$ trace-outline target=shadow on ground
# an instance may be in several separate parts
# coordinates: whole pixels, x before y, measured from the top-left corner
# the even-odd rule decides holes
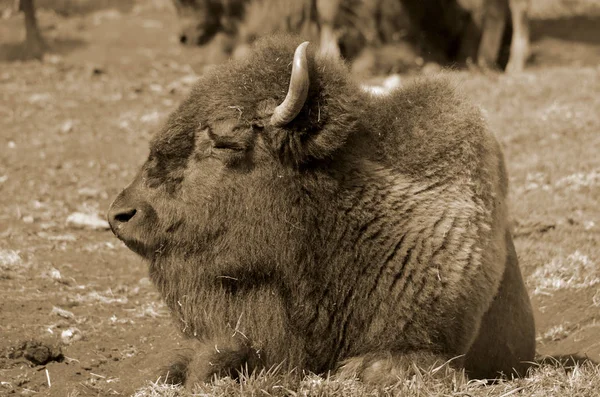
[[[546,66],[572,65],[583,66],[596,66],[600,57],[600,16],[573,16],[562,18],[531,21],[531,56],[529,61],[531,65]]]
[[[533,42],[537,41],[545,37],[550,37],[568,41],[580,42],[590,44],[600,45],[600,17],[575,16],[573,17],[544,20],[535,20],[531,21],[531,38]]]
[[[83,15],[105,9],[115,9],[121,12],[130,12],[135,3],[131,0],[36,0],[36,7],[40,8],[51,9],[60,15],[64,16]]]
[[[34,54],[27,48],[25,42],[11,43],[0,43],[0,62],[9,62],[30,60],[35,58]],[[87,44],[84,40],[68,38],[69,39],[46,39],[46,53],[53,53],[63,55],[67,54],[78,48],[85,46]]]

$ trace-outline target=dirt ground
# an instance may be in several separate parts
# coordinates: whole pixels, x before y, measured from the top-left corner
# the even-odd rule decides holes
[[[220,58],[215,52],[180,47],[175,36],[176,23],[172,8],[150,0],[125,9],[110,8],[66,15],[40,9],[39,22],[51,51],[41,62],[19,60],[24,33],[23,16],[5,14],[0,21],[0,395],[106,396],[128,395],[156,377],[156,370],[178,351],[181,341],[158,294],[147,278],[147,266],[112,235],[101,221],[96,226],[79,224],[72,213],[103,217],[112,199],[133,177],[147,154],[147,140],[182,98],[207,65]],[[536,311],[539,353],[553,355],[576,354],[600,361],[600,152],[600,14],[534,20],[533,57],[526,72],[513,77],[493,73],[451,72],[464,91],[480,105],[505,148],[512,187],[511,204],[517,248]]]

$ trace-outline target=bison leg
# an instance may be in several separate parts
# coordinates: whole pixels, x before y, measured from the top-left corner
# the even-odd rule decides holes
[[[176,385],[180,384],[181,385],[185,384],[188,376],[188,371],[194,353],[188,352],[186,353],[180,353],[177,358],[167,366],[162,368],[159,373],[159,379],[163,380],[167,384]]]
[[[358,378],[364,382],[381,385],[392,385],[403,379],[409,379],[418,372],[428,372],[433,375],[440,375],[446,372],[439,370],[445,367],[449,368],[444,365],[451,360],[427,351],[418,351],[407,353],[394,353],[388,352],[376,353],[372,353],[361,356],[353,357],[344,361],[336,373],[337,378],[346,379]]]
[[[477,62],[480,67],[487,68],[496,65],[502,42],[503,33],[506,26],[506,21],[508,10],[507,0],[489,0],[485,2],[484,16],[482,23],[482,33],[481,40],[479,45]]]
[[[232,346],[222,345],[215,343],[198,343],[191,353],[183,356],[172,364],[167,370],[171,379],[177,381],[171,383],[179,383],[183,384],[190,390],[198,383],[210,382],[215,377],[221,377],[228,376],[237,379],[241,373],[245,371],[251,373],[256,369],[263,366],[259,351],[255,350],[249,346],[241,345]]]
[[[513,33],[511,42],[510,55],[509,61],[505,70],[509,73],[519,72],[523,70],[525,64],[529,53],[529,27],[527,14],[528,0],[510,0],[510,9],[513,27]]]
[[[337,38],[331,26],[325,25],[321,27],[320,42],[320,53],[326,55],[333,57],[341,57],[340,50],[338,44]]]
[[[483,318],[478,336],[467,354],[465,367],[470,376],[476,378],[496,378],[502,373],[506,375],[524,375],[535,355],[535,330],[532,309],[526,288],[519,268],[518,262],[511,235],[508,231],[505,236],[507,249],[506,267],[499,290],[491,306]]]
[[[339,11],[341,4],[341,0],[316,0],[316,6],[319,26],[320,28],[320,52],[334,57],[340,57],[340,52],[337,36],[334,31],[334,25],[335,19]]]

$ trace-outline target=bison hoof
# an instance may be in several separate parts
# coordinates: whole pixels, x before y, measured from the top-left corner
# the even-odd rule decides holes
[[[514,74],[518,73],[523,72],[524,68],[524,62],[520,61],[515,61],[511,59],[508,64],[505,71],[509,74]]]
[[[191,357],[183,355],[179,355],[170,365],[162,368],[161,373],[160,379],[164,379],[164,383],[172,385],[181,385],[185,384],[188,376],[188,371],[191,361]]]
[[[210,382],[217,377],[228,376],[237,380],[242,373],[252,373],[257,367],[262,369],[263,365],[259,352],[249,346],[243,345],[231,345],[227,348],[214,343],[195,344],[194,349],[187,349],[184,353],[180,353],[172,363],[163,369],[161,379],[165,379],[165,383],[184,385],[190,392],[197,384]]]

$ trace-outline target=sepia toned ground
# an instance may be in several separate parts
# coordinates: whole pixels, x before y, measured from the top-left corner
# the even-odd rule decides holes
[[[82,9],[69,15],[44,9],[38,11],[39,24],[51,50],[42,61],[22,60],[23,15],[5,12],[0,20],[0,395],[106,396],[129,395],[157,378],[157,370],[176,354],[181,342],[165,308],[147,277],[146,265],[113,236],[102,221],[112,198],[131,180],[147,154],[148,139],[208,65],[224,56],[213,49],[180,48],[176,38],[176,19],[167,1],[140,1],[121,8]],[[525,72],[514,76],[464,71],[448,72],[466,94],[479,104],[504,147],[511,183],[511,205],[516,247],[535,309],[539,355],[577,355],[600,361],[600,86],[600,6],[592,1],[568,2],[538,0],[534,6],[532,59]],[[513,387],[514,395],[531,395],[527,381]],[[600,385],[600,369],[589,386],[590,396]],[[124,4],[105,0],[106,5]]]

